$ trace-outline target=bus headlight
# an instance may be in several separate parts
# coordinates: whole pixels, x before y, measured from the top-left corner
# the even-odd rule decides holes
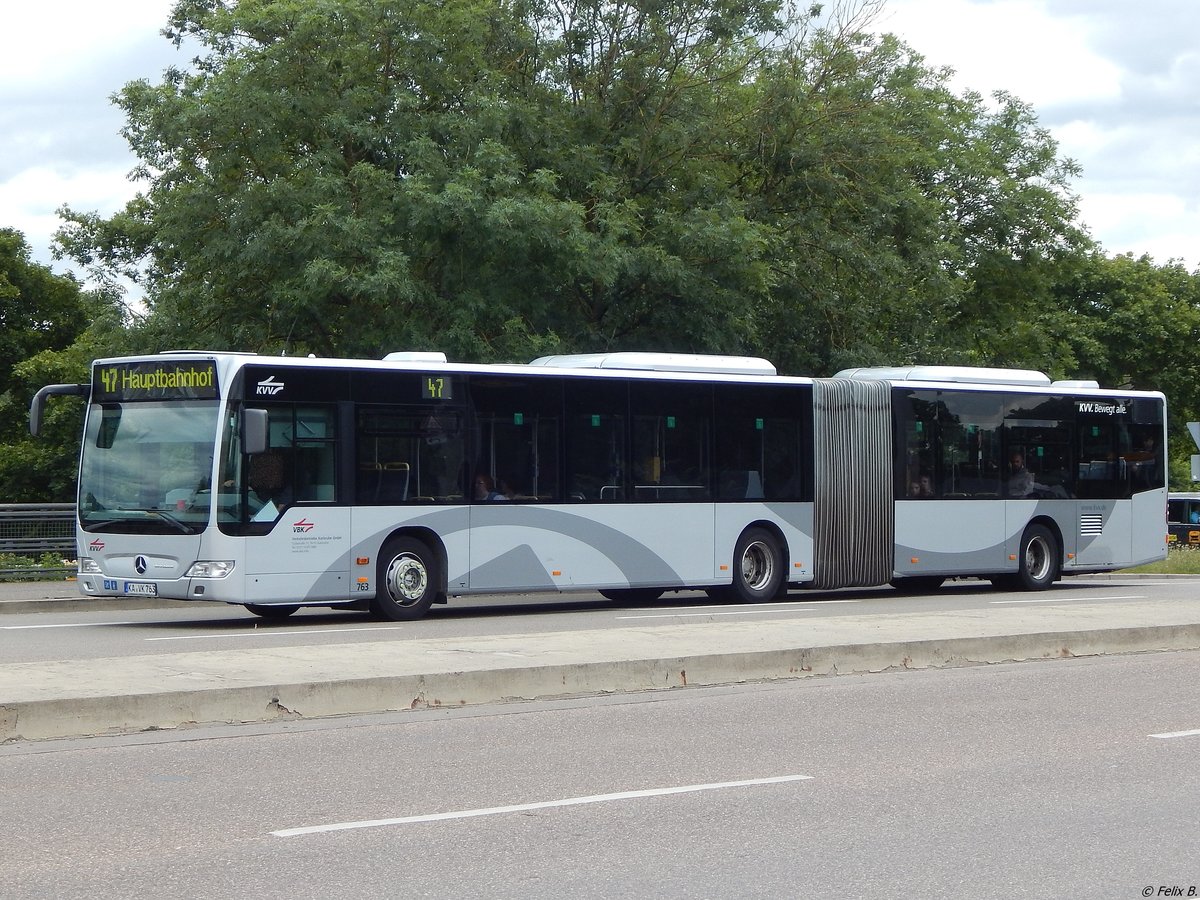
[[[87,557],[80,557],[78,561],[78,572],[81,574],[102,574],[101,566],[94,559]]]
[[[204,578],[224,578],[234,570],[235,561],[197,561],[185,572],[185,577]]]

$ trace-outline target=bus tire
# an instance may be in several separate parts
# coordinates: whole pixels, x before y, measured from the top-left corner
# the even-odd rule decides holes
[[[401,537],[388,541],[381,550],[378,561],[376,597],[371,601],[371,611],[376,617],[395,621],[411,621],[423,618],[437,597],[439,580],[437,557],[427,545],[417,539]]]
[[[733,600],[739,602],[760,602],[773,599],[784,589],[784,566],[779,542],[772,533],[762,528],[748,528],[739,538],[735,546],[733,565],[733,578],[728,595]]]
[[[254,604],[244,604],[245,608],[250,612],[256,616],[271,620],[277,620],[287,618],[293,614],[299,609],[299,605],[276,605]]]
[[[1058,580],[1061,563],[1061,552],[1056,538],[1049,528],[1039,524],[1032,524],[1027,526],[1022,536],[1019,552],[1018,571],[1016,575],[1017,586],[1023,591],[1033,591],[1044,590],[1050,587]]]

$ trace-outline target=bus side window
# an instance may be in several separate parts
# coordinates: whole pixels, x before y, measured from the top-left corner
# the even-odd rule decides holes
[[[653,501],[711,500],[710,441],[712,406],[712,388],[704,384],[649,383],[631,393],[632,421],[632,451],[634,498]]]
[[[336,415],[333,407],[297,407],[292,441],[294,450],[296,499],[303,501],[318,501],[331,502],[335,499],[336,471]]]
[[[626,499],[627,469],[626,426],[628,411],[628,390],[626,384],[586,379],[568,379],[565,383],[567,483],[566,490],[569,499],[596,501],[621,501]]]
[[[788,416],[788,410],[800,408],[791,396],[798,390],[793,387],[765,387],[749,385],[717,385],[714,394],[714,462],[716,499],[728,501],[749,500],[791,501],[804,499],[801,472],[804,455],[801,444],[802,426],[798,413]]]
[[[938,445],[939,495],[949,499],[999,499],[1002,491],[1001,478],[1004,474],[1001,447],[1003,398],[997,394],[966,392],[958,394],[944,391],[939,400]]]
[[[1132,492],[1162,487],[1163,453],[1158,441],[1162,428],[1157,425],[1148,426],[1134,425],[1129,428],[1129,439],[1130,449],[1123,454]]]
[[[452,408],[438,408],[432,414],[428,406],[371,406],[363,404],[356,412],[356,502],[366,505],[432,502],[437,499],[461,500],[465,451],[461,412]]]
[[[475,376],[470,387],[476,427],[473,472],[486,474],[504,499],[517,501],[554,500],[561,498],[559,473],[560,425],[562,410],[562,383],[558,378],[523,379],[501,376]]]
[[[1005,423],[1005,439],[1010,465],[1017,456],[1025,469],[1024,480],[1029,492],[1013,493],[1013,482],[1006,482],[1006,495],[1010,497],[1020,496],[1043,499],[1062,499],[1077,496],[1080,473],[1071,465],[1075,417],[1073,403],[1065,397],[1036,394],[1020,395],[1008,395]]]
[[[897,393],[894,399],[894,445],[897,458],[895,492],[897,500],[936,495],[933,486],[937,478],[935,463],[937,454],[938,406],[936,391],[906,391]],[[929,493],[925,493],[925,484],[929,484]]]

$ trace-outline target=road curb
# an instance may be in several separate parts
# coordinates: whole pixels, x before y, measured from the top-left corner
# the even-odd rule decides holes
[[[759,651],[599,660],[539,665],[504,660],[475,666],[430,666],[431,671],[370,677],[298,679],[290,682],[255,685],[198,684],[194,689],[160,690],[161,682],[146,689],[109,696],[63,696],[0,702],[0,743],[175,729],[214,724],[242,724],[558,698],[577,697],[831,676],[1096,656],[1110,654],[1200,649],[1200,623],[1021,634],[940,638],[767,649]],[[180,670],[178,680],[210,681],[210,676]]]

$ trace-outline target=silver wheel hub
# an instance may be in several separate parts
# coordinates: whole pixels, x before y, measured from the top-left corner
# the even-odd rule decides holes
[[[1036,581],[1043,581],[1049,573],[1051,564],[1050,550],[1045,541],[1039,537],[1035,537],[1026,545],[1025,558],[1025,565],[1027,574]]]
[[[417,602],[425,593],[428,586],[428,572],[421,560],[413,555],[405,553],[394,558],[388,566],[385,578],[386,586],[392,598],[402,604]]]
[[[741,559],[741,571],[743,582],[750,588],[754,590],[762,590],[769,584],[773,576],[774,558],[766,544],[760,541],[756,541],[746,546]]]

